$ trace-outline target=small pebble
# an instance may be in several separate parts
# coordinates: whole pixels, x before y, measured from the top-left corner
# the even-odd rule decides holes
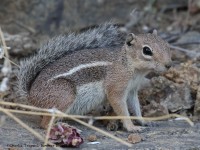
[[[88,139],[88,141],[92,142],[97,141],[97,136],[95,135],[89,135],[87,139]]]
[[[142,141],[142,137],[140,135],[136,134],[130,134],[128,137],[128,142],[133,144],[138,143]]]

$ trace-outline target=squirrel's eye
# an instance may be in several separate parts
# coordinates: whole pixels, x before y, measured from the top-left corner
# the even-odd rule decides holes
[[[144,48],[143,46],[143,54],[145,55],[152,56],[153,55],[152,51],[149,47],[145,46]]]

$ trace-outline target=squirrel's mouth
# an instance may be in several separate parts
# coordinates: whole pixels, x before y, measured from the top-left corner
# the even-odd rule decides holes
[[[159,74],[166,73],[164,72],[168,71],[171,66],[166,65],[168,66],[164,65],[157,65],[155,69],[155,72]]]

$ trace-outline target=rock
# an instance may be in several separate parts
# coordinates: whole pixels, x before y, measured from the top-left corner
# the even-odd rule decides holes
[[[170,114],[169,113],[169,112],[166,106],[164,106],[161,104],[159,104],[154,101],[153,100],[150,104],[143,107],[143,116],[146,117],[156,117],[166,115]]]
[[[143,109],[145,116],[158,116],[166,114],[168,114],[168,111],[174,113],[181,110],[189,109],[193,106],[194,102],[194,101],[191,97],[191,91],[189,85],[185,83],[179,84],[173,82],[164,77],[160,76],[158,77],[154,77],[151,79],[151,83],[152,87],[147,90],[142,90],[139,95],[142,95],[142,99],[146,100],[147,105],[143,107]]]
[[[198,64],[195,64],[191,61],[187,61],[189,62],[182,63],[178,66],[176,66],[173,68],[172,68],[166,73],[164,75],[166,78],[176,83],[181,84],[188,84],[188,85],[190,88],[193,95],[191,96],[195,97],[197,92],[197,90],[200,84],[200,70],[196,65]]]
[[[187,84],[183,84],[179,85],[178,84],[173,87],[174,88],[172,88],[168,90],[172,90],[165,99],[161,99],[161,104],[167,107],[170,112],[174,113],[180,110],[190,109],[193,105],[194,101],[192,100],[189,86]]]

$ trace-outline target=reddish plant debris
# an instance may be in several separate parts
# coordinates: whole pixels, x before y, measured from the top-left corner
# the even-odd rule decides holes
[[[49,139],[52,143],[56,144],[62,147],[77,147],[83,143],[83,139],[80,136],[80,132],[74,127],[67,125],[69,124],[63,123],[58,123],[54,125],[51,129]]]
[[[142,141],[142,137],[140,135],[136,134],[130,134],[128,137],[128,142],[133,144],[138,143]]]

